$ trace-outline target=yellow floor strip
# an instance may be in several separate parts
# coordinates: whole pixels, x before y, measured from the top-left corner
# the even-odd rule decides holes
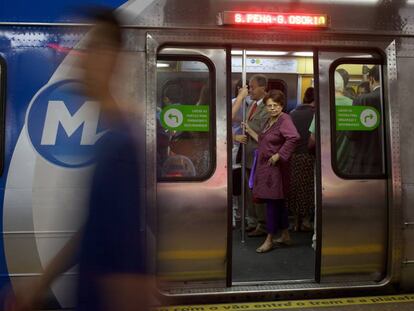
[[[224,268],[223,270],[190,271],[186,271],[172,272],[166,273],[160,272],[157,277],[163,280],[174,281],[188,281],[195,280],[218,279],[225,279],[226,275]]]
[[[322,255],[327,256],[334,256],[355,255],[370,254],[383,252],[383,246],[380,244],[368,244],[366,245],[355,246],[349,247],[324,247],[322,250]]]
[[[158,260],[197,260],[216,259],[220,259],[226,256],[226,249],[206,250],[193,250],[189,250],[173,251],[162,251],[158,253]],[[383,251],[383,246],[379,244],[368,244],[366,245],[355,246],[349,247],[325,247],[322,251],[322,255],[327,256],[359,255],[366,254],[379,253]]]
[[[321,272],[322,275],[343,274],[346,273],[350,274],[371,273],[378,271],[381,271],[382,266],[380,265],[372,264],[374,265],[357,265],[327,266],[323,266]]]
[[[189,250],[163,251],[158,252],[158,260],[198,260],[221,259],[226,256],[226,249],[204,250],[193,250]],[[322,255],[327,256],[334,256],[355,255],[370,254],[383,252],[383,246],[379,244],[368,244],[366,245],[355,246],[349,247],[326,247],[322,249]]]
[[[224,259],[226,256],[226,251],[221,249],[219,250],[195,250],[173,251],[163,251],[158,253],[158,259],[161,260],[197,260],[220,259]]]
[[[225,304],[197,305],[179,306],[161,307],[156,309],[156,311],[227,311],[242,310],[246,311],[265,310],[292,309],[314,308],[319,307],[334,307],[339,306],[362,305],[396,303],[414,302],[414,294],[408,294],[406,295],[380,296],[331,299],[307,300],[285,301],[262,302],[250,303]]]

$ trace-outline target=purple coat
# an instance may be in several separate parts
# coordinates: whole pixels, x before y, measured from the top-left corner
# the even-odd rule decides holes
[[[279,118],[277,122],[272,125],[266,132],[260,134],[258,140],[258,156],[256,166],[253,190],[253,194],[255,198],[266,199],[283,199],[287,196],[289,188],[289,161],[292,154],[300,137],[292,120],[288,114],[283,113]],[[275,166],[271,166],[267,163],[270,157],[279,152],[280,158]]]

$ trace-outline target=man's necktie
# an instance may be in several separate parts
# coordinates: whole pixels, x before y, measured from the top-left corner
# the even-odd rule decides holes
[[[256,101],[252,104],[253,106],[251,108],[248,118],[249,122],[251,120],[257,108],[257,103]]]

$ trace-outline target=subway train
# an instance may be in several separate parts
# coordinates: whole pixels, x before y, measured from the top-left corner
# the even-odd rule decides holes
[[[142,138],[140,174],[146,178],[142,188],[142,222],[140,230],[145,233],[149,270],[156,276],[160,300],[204,302],[295,297],[317,297],[350,293],[380,293],[411,290],[414,283],[414,211],[414,185],[412,103],[411,73],[414,68],[414,2],[409,0],[390,1],[380,0],[343,1],[323,0],[248,1],[236,0],[195,1],[181,0],[89,0],[88,4],[103,4],[116,10],[124,24],[124,47],[114,90],[114,97],[136,107],[137,130]],[[101,135],[98,107],[80,92],[80,72],[76,65],[90,30],[88,22],[74,13],[76,5],[85,1],[58,1],[38,4],[30,10],[19,0],[7,4],[0,13],[0,110],[1,134],[0,163],[1,223],[0,288],[16,288],[36,277],[82,223],[83,208],[88,197],[88,177],[93,168],[92,147]],[[265,254],[256,254],[253,247],[260,242],[257,238],[243,238],[239,226],[233,226],[233,204],[231,102],[243,73],[249,78],[258,73],[268,77],[268,89],[281,89],[287,100],[286,113],[301,104],[305,90],[314,86],[316,107],[314,246],[311,232],[292,233],[294,245]],[[355,94],[372,66],[380,67],[378,106],[369,112],[335,106],[335,71],[347,71],[346,87]],[[376,149],[359,148],[356,156],[380,159],[374,170],[345,170],[338,161],[338,149],[334,139],[342,132],[360,135],[368,132],[377,134]],[[48,295],[49,307],[64,308],[74,306],[70,291],[76,283],[75,268],[61,276],[51,287]]]

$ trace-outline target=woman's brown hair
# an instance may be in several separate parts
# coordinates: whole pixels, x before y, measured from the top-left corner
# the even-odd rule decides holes
[[[264,97],[263,102],[266,104],[269,99],[273,99],[271,100],[273,101],[280,104],[283,107],[285,107],[285,96],[283,92],[279,90],[270,90],[266,96]]]

